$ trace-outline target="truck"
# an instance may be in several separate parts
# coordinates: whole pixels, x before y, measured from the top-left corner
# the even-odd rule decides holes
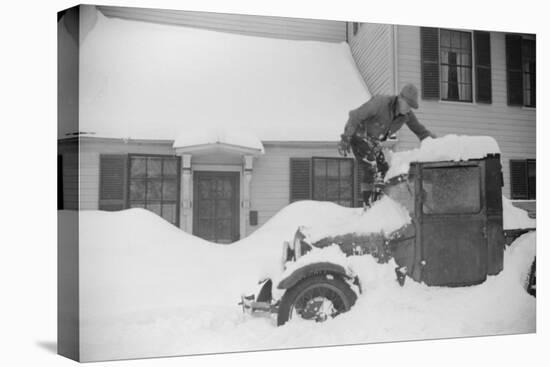
[[[375,233],[365,234],[349,233],[325,237],[314,242],[309,240],[305,229],[299,226],[292,241],[283,243],[283,260],[285,275],[282,279],[261,279],[256,292],[242,296],[240,304],[245,312],[276,314],[277,325],[282,325],[294,317],[321,322],[351,309],[357,298],[364,290],[358,277],[340,264],[329,261],[305,261],[312,249],[337,245],[346,256],[373,256],[378,263],[388,263],[392,258],[396,265],[395,272],[396,280],[401,286],[408,279],[431,286],[458,287],[480,284],[490,276],[499,274],[503,269],[504,248],[517,237],[535,228],[505,230],[503,226],[502,169],[499,154],[489,154],[483,158],[460,161],[426,162],[411,162],[408,173],[387,180],[384,190],[385,194],[405,207],[411,218],[410,223],[389,234]],[[535,261],[529,275],[528,293],[534,294],[536,287]],[[300,258],[303,266],[296,266]]]

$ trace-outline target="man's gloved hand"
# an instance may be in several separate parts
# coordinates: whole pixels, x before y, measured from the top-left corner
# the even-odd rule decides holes
[[[346,157],[351,151],[350,144],[350,139],[349,137],[342,134],[340,142],[338,144],[338,153],[342,156]]]

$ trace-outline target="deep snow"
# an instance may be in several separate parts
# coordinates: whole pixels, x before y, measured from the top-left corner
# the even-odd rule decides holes
[[[334,141],[338,138],[349,111],[369,99],[370,95],[353,59],[349,45],[345,42],[339,43],[291,40],[257,37],[179,26],[109,18],[92,7],[83,7],[80,19],[91,26],[81,33],[80,60],[79,129],[96,137],[175,140],[200,127],[222,126],[228,131],[248,132],[263,141]],[[64,138],[72,126],[61,126],[59,138]]]
[[[307,201],[289,205],[253,234],[232,245],[213,244],[183,232],[152,213],[137,208],[118,212],[85,211],[80,213],[80,275],[81,359],[96,360],[266,349],[448,337],[534,332],[535,328],[535,300],[522,289],[525,272],[535,252],[535,233],[526,234],[505,251],[505,271],[477,286],[458,288],[429,287],[408,280],[402,289],[395,280],[394,263],[382,265],[369,256],[354,257],[344,260],[360,277],[365,291],[351,311],[325,323],[317,324],[296,320],[282,327],[276,327],[273,318],[244,315],[237,304],[241,294],[246,293],[264,276],[282,272],[282,241],[291,239],[298,225],[325,227],[356,215],[357,209],[344,208],[331,203]],[[383,217],[388,205],[379,205],[370,209]]]

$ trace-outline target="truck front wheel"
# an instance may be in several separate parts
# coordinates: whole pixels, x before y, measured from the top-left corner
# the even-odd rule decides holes
[[[338,315],[349,310],[355,302],[357,297],[355,293],[345,281],[338,276],[334,276],[330,275],[316,275],[304,279],[288,290],[287,290],[282,298],[279,306],[277,324],[281,326],[294,317],[321,322]]]

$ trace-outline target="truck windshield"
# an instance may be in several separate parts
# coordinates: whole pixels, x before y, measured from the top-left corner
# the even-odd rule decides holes
[[[453,167],[443,167],[425,168],[422,173],[423,199],[423,212],[426,214],[455,214],[476,213],[480,211],[481,207],[481,195],[480,185],[481,183],[480,170],[478,166],[457,166]]]

